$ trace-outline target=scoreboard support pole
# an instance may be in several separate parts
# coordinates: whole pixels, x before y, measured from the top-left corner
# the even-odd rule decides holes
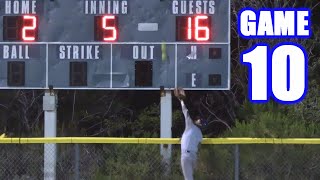
[[[44,119],[44,127],[45,125],[44,132],[44,136],[47,137],[56,137],[57,115],[57,97],[56,93],[52,90],[46,90],[43,100]],[[56,180],[56,167],[57,149],[56,144],[44,144],[44,180]]]
[[[161,114],[160,115],[160,137],[163,138],[171,138],[172,136],[172,129],[171,131],[172,123],[172,99],[171,90],[167,91],[161,90],[161,103],[160,110]],[[166,168],[166,174],[170,173],[171,156],[172,152],[172,145],[170,144],[162,144],[160,148],[161,148],[160,151],[163,158],[163,163],[165,164]]]

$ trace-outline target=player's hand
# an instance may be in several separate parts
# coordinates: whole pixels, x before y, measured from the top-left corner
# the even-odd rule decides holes
[[[177,88],[174,90],[174,94],[180,101],[185,100],[186,96],[185,91],[184,92],[183,88],[179,88],[181,87]]]

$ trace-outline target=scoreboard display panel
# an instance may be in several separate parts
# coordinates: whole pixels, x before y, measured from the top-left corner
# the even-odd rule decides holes
[[[35,89],[45,89],[51,86],[56,89],[128,89],[157,90],[161,87],[168,89],[181,87],[192,90],[230,90],[230,0],[0,0],[0,67],[0,89],[26,88]]]

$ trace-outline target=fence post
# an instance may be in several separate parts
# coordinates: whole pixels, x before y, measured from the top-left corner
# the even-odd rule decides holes
[[[44,95],[43,98],[44,122],[44,136],[47,137],[56,137],[57,114],[57,96],[55,92],[50,88],[50,90],[46,90]],[[57,156],[56,151],[56,144],[44,144],[44,180],[55,180],[56,178],[56,160]]]
[[[235,162],[234,167],[234,176],[235,180],[239,180],[239,174],[240,168],[239,170],[240,166],[239,168],[240,165],[239,162],[240,164],[239,160],[240,162],[239,158],[240,160],[239,156],[240,156],[239,150],[239,146],[240,145],[236,144],[234,150],[234,157],[235,161],[233,162]]]
[[[171,91],[166,91],[162,90],[161,93],[161,102],[160,113],[161,111],[160,118],[160,137],[163,138],[170,138],[172,137],[172,133],[171,129],[172,125],[172,98]],[[169,144],[170,145],[164,144],[162,144],[160,148],[161,154],[163,158],[163,162],[165,165],[166,170],[166,174],[167,176],[170,172],[171,151],[172,146]]]

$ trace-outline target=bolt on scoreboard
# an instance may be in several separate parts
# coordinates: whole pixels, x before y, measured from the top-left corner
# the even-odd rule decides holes
[[[230,90],[230,0],[0,0],[0,89],[46,89],[51,86],[56,89],[112,89],[157,90],[161,87],[168,89],[183,87],[190,90]]]

